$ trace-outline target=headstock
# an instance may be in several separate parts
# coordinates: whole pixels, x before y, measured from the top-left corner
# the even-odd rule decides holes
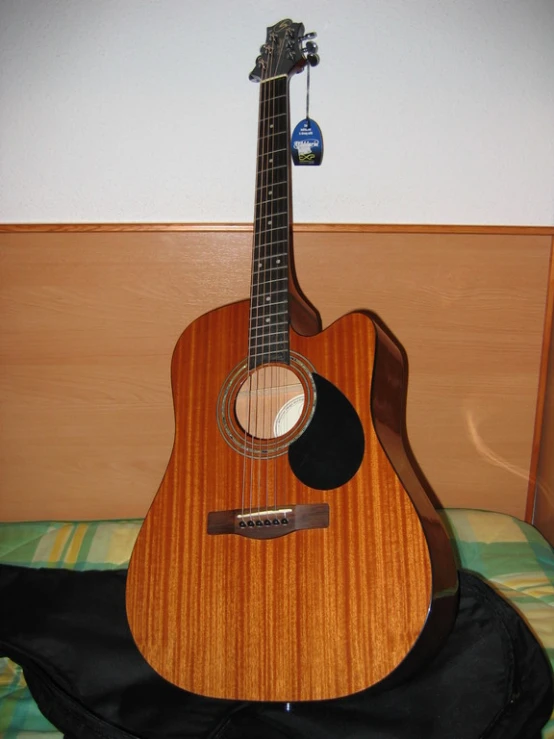
[[[305,65],[315,66],[319,63],[318,48],[312,39],[316,38],[316,33],[304,34],[304,25],[300,23],[294,23],[289,19],[285,19],[267,29],[266,43],[260,48],[260,54],[256,60],[256,66],[250,74],[250,79],[259,82],[279,76],[290,75],[302,71]]]

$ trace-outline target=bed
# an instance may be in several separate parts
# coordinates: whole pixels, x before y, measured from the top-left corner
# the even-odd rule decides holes
[[[509,515],[486,511],[463,509],[448,509],[441,514],[453,542],[460,567],[478,573],[494,586],[523,616],[541,643],[554,667],[554,555],[551,547],[535,528]],[[64,568],[82,570],[123,568],[127,565],[141,520],[129,520],[82,522],[28,522],[0,524],[0,562],[31,567]],[[6,739],[56,739],[62,736],[40,713],[27,688],[21,669],[9,659],[1,658],[0,663],[0,735]],[[543,739],[554,739],[554,715],[543,730]]]

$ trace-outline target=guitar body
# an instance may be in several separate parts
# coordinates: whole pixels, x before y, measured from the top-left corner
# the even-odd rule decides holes
[[[171,362],[176,431],[173,450],[163,481],[144,522],[131,559],[127,587],[127,611],[132,634],[146,661],[165,678],[188,691],[212,697],[242,700],[302,701],[336,698],[373,686],[394,674],[406,674],[428,658],[449,630],[455,611],[456,575],[447,537],[428,498],[405,441],[404,416],[406,373],[401,350],[379,324],[367,313],[350,313],[311,338],[290,331],[291,366],[304,402],[299,418],[283,430],[276,419],[278,438],[241,446],[242,430],[232,411],[246,364],[245,336],[250,316],[248,300],[217,309],[197,319],[180,337]],[[324,520],[283,533],[289,510],[326,503]],[[220,529],[209,515],[219,511],[229,520]],[[248,511],[259,529],[249,528]],[[276,512],[267,522],[266,508]],[[259,530],[259,536],[240,535]]]

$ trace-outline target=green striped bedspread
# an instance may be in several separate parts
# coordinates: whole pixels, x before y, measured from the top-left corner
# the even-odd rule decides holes
[[[447,510],[442,515],[455,547],[460,566],[483,576],[521,613],[544,647],[554,666],[554,555],[551,547],[533,527],[504,514],[471,510]],[[122,568],[127,565],[141,522],[136,520],[121,521],[0,523],[0,562],[33,567],[59,567],[81,570]],[[51,739],[63,737],[40,713],[28,691],[20,668],[8,659],[0,658],[0,737],[7,739]],[[543,739],[554,739],[554,715],[543,732]]]

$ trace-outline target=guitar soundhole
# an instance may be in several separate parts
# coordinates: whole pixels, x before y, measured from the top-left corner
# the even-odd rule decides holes
[[[237,365],[228,376],[222,386],[217,405],[217,419],[220,432],[227,443],[238,452],[248,457],[268,460],[286,453],[291,443],[302,434],[313,416],[316,402],[313,375],[314,369],[303,356],[291,352],[291,364],[276,363],[266,364],[250,371],[246,360]]]
[[[281,365],[265,365],[252,372],[241,385],[236,398],[235,409],[237,420],[241,427],[249,436],[259,439],[270,439],[282,436],[289,432],[300,420],[305,404],[305,395],[303,387],[297,375],[290,369]]]

